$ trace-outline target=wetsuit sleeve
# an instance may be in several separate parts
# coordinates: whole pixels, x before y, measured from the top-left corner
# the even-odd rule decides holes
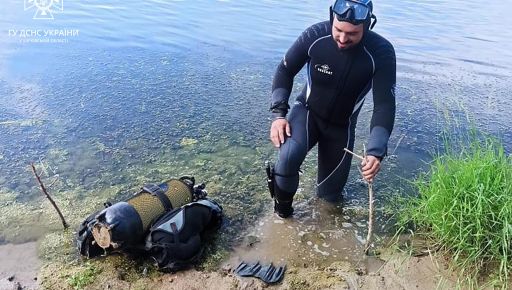
[[[393,47],[389,43],[378,53],[379,57],[376,60],[376,70],[373,79],[373,91],[374,107],[370,129],[370,136],[368,145],[367,154],[382,158],[387,154],[387,149],[388,141],[394,125],[396,106],[395,97],[396,75],[396,59]]]
[[[289,49],[286,53],[283,59],[278,66],[274,76],[272,88],[271,105],[270,109],[274,117],[285,117],[288,111],[289,107],[288,101],[292,90],[293,82],[295,75],[301,70],[304,65],[310,58],[308,51],[312,43],[326,32],[326,26],[323,22],[312,26],[305,30]]]

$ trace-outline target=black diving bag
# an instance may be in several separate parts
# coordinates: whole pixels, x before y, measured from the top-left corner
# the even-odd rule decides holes
[[[77,245],[81,255],[91,258],[116,252],[139,248],[144,246],[145,237],[149,229],[160,217],[174,209],[198,200],[204,199],[207,195],[204,184],[196,185],[193,177],[184,176],[178,179],[172,179],[159,184],[145,184],[141,190],[133,195],[129,199],[113,204],[107,202],[104,209],[96,212],[87,217],[78,230],[77,237]]]
[[[218,229],[222,222],[222,207],[212,200],[206,199],[202,199],[173,210],[165,214],[156,221],[151,227],[146,237],[145,245],[145,249],[154,262],[158,269],[165,272],[175,272],[182,269],[198,261],[204,249],[204,240],[207,234]]]

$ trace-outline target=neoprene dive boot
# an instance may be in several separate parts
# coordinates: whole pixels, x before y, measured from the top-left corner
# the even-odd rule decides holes
[[[271,163],[267,161],[266,163],[267,183],[271,196],[274,200],[274,212],[278,214],[278,216],[282,218],[286,218],[290,217],[293,213],[293,209],[292,205],[294,193],[287,192],[279,188],[276,183],[275,178],[276,174],[274,168],[274,167]]]
[[[274,207],[274,211],[279,217],[283,218],[287,218],[291,216],[293,214],[294,210],[292,206],[293,198],[293,193],[286,192],[281,190],[276,186],[275,185]]]

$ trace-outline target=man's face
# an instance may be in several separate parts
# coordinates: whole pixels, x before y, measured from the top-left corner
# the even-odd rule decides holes
[[[339,21],[335,16],[334,18],[332,28],[332,35],[339,49],[347,49],[356,45],[360,42],[363,36],[364,28],[364,24],[354,25],[345,21]]]

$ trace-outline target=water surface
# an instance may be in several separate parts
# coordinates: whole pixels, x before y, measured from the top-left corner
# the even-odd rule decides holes
[[[221,201],[226,209],[228,241],[235,239],[241,227],[254,223],[254,218],[271,209],[264,182],[263,162],[276,155],[267,138],[269,123],[268,108],[272,76],[282,56],[298,35],[311,24],[327,19],[329,1],[206,1],[64,1],[66,7],[51,20],[33,20],[35,8],[25,11],[21,0],[7,0],[0,4],[0,201],[3,209],[0,239],[6,242],[20,242],[37,238],[49,229],[58,228],[58,221],[40,194],[27,165],[34,161],[67,215],[75,224],[107,199],[119,200],[145,183],[190,174],[207,183],[212,197]],[[512,4],[489,1],[483,8],[479,1],[407,1],[377,1],[374,7],[379,21],[375,29],[394,44],[397,56],[397,116],[395,129],[389,145],[390,156],[376,185],[378,207],[382,210],[387,206],[386,200],[395,193],[412,194],[404,178],[410,178],[425,170],[433,152],[440,147],[439,132],[448,127],[466,128],[467,117],[480,128],[500,138],[510,153],[512,141],[510,88],[512,59],[512,34],[504,23]],[[313,212],[313,203],[306,202],[314,193],[315,152],[304,162],[298,212]],[[366,209],[366,188],[362,186],[354,166],[347,189],[346,207]],[[372,107],[370,95],[359,120],[357,149],[366,140]],[[76,31],[76,35],[44,37],[36,34],[47,31]],[[333,220],[315,220],[321,230],[332,230]],[[295,96],[304,83],[304,75],[296,77]],[[379,226],[384,227],[388,216],[379,213]],[[353,214],[354,221],[365,220],[364,210],[362,215]],[[349,241],[364,235],[360,229]],[[22,30],[30,36],[19,37]],[[337,214],[325,214],[335,219]]]

